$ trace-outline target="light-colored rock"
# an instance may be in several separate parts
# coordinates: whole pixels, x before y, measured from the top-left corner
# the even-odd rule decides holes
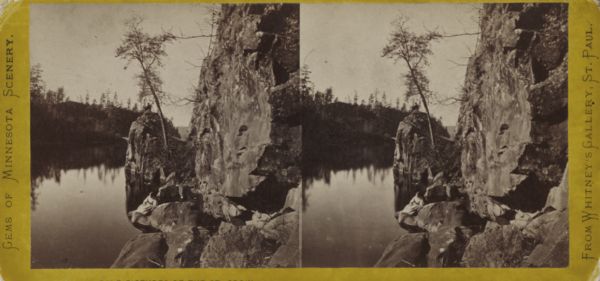
[[[218,232],[209,238],[200,258],[200,263],[201,267],[231,267],[236,268],[261,267],[266,264],[275,251],[275,246],[271,243],[261,234],[259,229],[253,226],[235,226],[229,223],[222,222]]]
[[[567,5],[531,4],[484,4],[481,22],[481,37],[474,55],[469,61],[465,80],[463,101],[461,105],[458,124],[458,139],[463,147],[461,159],[463,176],[465,180],[468,195],[481,203],[472,204],[472,210],[483,217],[495,219],[502,210],[495,208],[488,208],[483,199],[474,197],[502,198],[502,202],[511,209],[534,212],[544,207],[548,190],[559,184],[567,161]]]
[[[555,210],[560,210],[558,211],[566,210],[568,205],[568,169],[566,168],[563,175],[562,179],[559,185],[552,188],[549,193],[546,202],[544,209],[551,208]]]
[[[284,200],[288,189],[298,185],[300,181],[301,126],[291,118],[299,113],[300,103],[292,101],[298,94],[297,72],[299,68],[299,6],[295,4],[268,4],[264,5],[223,5],[218,27],[213,49],[204,61],[196,94],[194,113],[191,122],[193,140],[196,148],[195,161],[196,177],[205,190],[217,190],[227,197],[241,197],[252,191],[265,188],[280,191]]]
[[[164,239],[164,235],[161,233],[141,233],[126,242],[119,255],[110,268],[159,268],[164,267],[164,256],[167,250],[167,246]]]
[[[568,219],[568,212],[564,211],[553,211],[536,218],[528,227],[527,235],[531,235],[539,242],[524,262],[524,266],[539,267],[564,267],[568,266],[569,260],[569,242]]]
[[[443,201],[441,202],[431,203],[424,206],[418,213],[415,218],[417,226],[430,232],[436,232],[441,226],[451,227],[455,227],[463,225],[467,218],[467,212],[460,201]]]
[[[427,235],[424,233],[403,233],[393,240],[386,248],[381,257],[375,265],[375,267],[422,267],[426,265],[427,255]]]
[[[476,234],[470,238],[462,258],[462,263],[467,267],[518,267],[531,250],[527,248],[525,237],[518,228],[512,225],[500,225],[496,224],[488,227],[481,233]]]

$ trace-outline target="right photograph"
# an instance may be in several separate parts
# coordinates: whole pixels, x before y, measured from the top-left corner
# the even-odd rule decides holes
[[[300,8],[300,31],[301,97],[303,102],[302,165],[301,261],[303,267],[567,267],[569,262],[568,205],[568,74],[568,4],[511,4],[302,4]]]

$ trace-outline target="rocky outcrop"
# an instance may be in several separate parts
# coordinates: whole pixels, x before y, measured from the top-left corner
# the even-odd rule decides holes
[[[272,255],[275,250],[275,244],[269,241],[260,233],[260,229],[252,225],[244,226],[237,226],[227,223],[222,223],[217,233],[210,238],[205,247],[200,258],[201,267],[215,267],[219,268],[228,267],[238,268],[253,267],[260,267],[264,265],[266,260]]]
[[[440,157],[440,153],[435,153],[439,151],[452,150],[456,153],[452,143],[447,140],[448,133],[439,123],[433,122],[434,134],[438,140],[436,150],[431,147],[427,121],[428,117],[424,112],[413,111],[399,123],[395,138],[395,146],[393,170],[394,176],[394,185],[395,191],[402,195],[396,197],[395,207],[398,211],[408,202],[417,191],[424,191],[428,184],[428,181],[443,167],[447,168],[447,163],[442,159],[451,155],[444,155],[444,157]]]
[[[191,123],[193,139],[196,147],[195,170],[199,184],[206,190],[216,190],[228,197],[246,197],[245,205],[251,205],[255,208],[277,210],[282,206],[273,202],[283,202],[289,188],[297,186],[300,180],[299,162],[301,149],[301,128],[299,122],[299,104],[293,102],[299,89],[298,68],[299,12],[298,5],[273,4],[269,5],[224,5],[220,21],[228,24],[219,24],[214,48],[204,62],[196,95],[197,101]],[[270,198],[265,199],[263,194],[269,194]]]
[[[481,29],[482,34],[476,52],[469,62],[464,88],[464,101],[461,106],[458,127],[458,135],[462,142],[462,172],[468,194],[472,199],[472,210],[482,216],[494,219],[506,212],[490,212],[489,205],[492,199],[513,209],[528,211],[540,210],[544,206],[550,188],[559,185],[567,162],[567,4],[507,4],[503,5],[485,5],[482,12]]]
[[[177,131],[169,127],[169,148],[164,150],[158,116],[148,110],[131,125],[126,167],[127,211],[133,224],[147,233],[127,243],[115,267],[149,266],[144,257],[151,255],[156,267],[294,267],[299,265],[299,200],[301,133],[298,104],[298,42],[299,6],[295,4],[222,5],[214,44],[202,67],[189,134],[185,139],[179,138]]]
[[[568,213],[565,209],[561,211],[552,211],[544,214],[532,220],[523,231],[524,235],[532,240],[537,244],[524,262],[524,266],[539,267],[568,267],[569,257]]]
[[[165,171],[167,168],[167,155],[163,148],[162,137],[159,115],[147,110],[131,124],[131,126],[128,137],[128,144],[125,167],[126,185],[126,205],[127,213],[137,208],[150,193],[156,193],[161,183],[161,177],[165,178]]]
[[[425,118],[412,113],[398,125],[394,169],[397,214],[401,226],[415,233],[405,234],[391,243],[385,251],[378,265],[406,266],[406,260],[423,261],[412,266],[446,267],[563,267],[568,265],[568,251],[567,96],[567,4],[485,4],[481,12],[481,33],[476,50],[468,64],[458,123],[455,147],[461,156],[454,164],[439,158],[451,154],[452,145],[432,149],[427,142]],[[406,202],[414,197],[421,203],[405,207]],[[454,165],[461,166],[458,176],[452,175]]]
[[[462,260],[466,267],[514,267],[519,266],[529,251],[524,236],[518,228],[512,225],[500,225],[492,223],[491,226],[487,227],[483,232],[475,235],[470,239],[464,253]]]

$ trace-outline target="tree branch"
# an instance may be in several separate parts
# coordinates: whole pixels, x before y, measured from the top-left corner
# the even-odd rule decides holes
[[[173,35],[174,38],[177,39],[186,39],[203,38],[210,38],[215,36],[213,35],[200,35],[184,36],[177,36]]]
[[[454,37],[465,36],[471,36],[478,35],[481,33],[479,32],[474,32],[472,33],[463,33],[453,34],[445,35],[441,35],[441,37],[446,38]]]

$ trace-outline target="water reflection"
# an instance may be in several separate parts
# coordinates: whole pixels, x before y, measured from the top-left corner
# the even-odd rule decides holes
[[[305,165],[303,176],[303,199],[302,245],[303,267],[372,267],[382,253],[386,245],[398,234],[400,230],[393,216],[393,179],[392,172],[393,146],[378,146],[373,147],[347,148],[329,153],[327,157],[322,157],[320,163],[315,162]]]
[[[125,146],[105,146],[105,147],[71,148],[45,147],[32,149],[32,189],[31,193],[32,207],[32,232],[31,236],[32,250],[32,268],[96,268],[109,267],[118,254],[123,244],[138,231],[128,222],[125,213],[125,179],[123,168],[124,164]]]

